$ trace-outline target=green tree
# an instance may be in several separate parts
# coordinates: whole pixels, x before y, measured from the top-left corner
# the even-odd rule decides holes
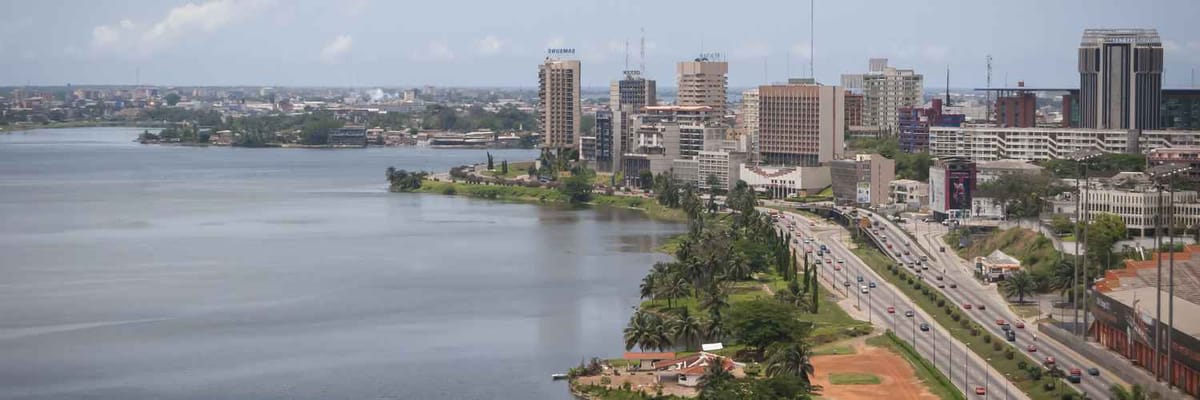
[[[675,343],[682,346],[687,350],[698,348],[702,339],[703,329],[701,321],[697,318],[691,315],[686,308],[679,315],[671,321],[672,325],[671,329]]]
[[[654,176],[652,172],[648,170],[644,170],[639,173],[639,188],[643,190],[649,190],[653,189],[655,181]]]
[[[1147,400],[1151,398],[1141,385],[1133,385],[1128,389],[1119,384],[1113,384],[1110,388],[1110,392],[1113,400]]]
[[[495,169],[494,166],[494,161],[493,157],[489,152],[486,153],[487,161],[487,169],[490,171]]]
[[[639,310],[632,316],[628,325],[623,331],[624,338],[627,351],[635,347],[645,350],[653,349],[662,350],[671,347],[671,341],[669,335],[669,328],[664,320],[657,314],[643,310]]]
[[[807,334],[807,329],[802,333],[796,333],[797,337],[790,341],[777,343],[770,346],[767,352],[766,363],[766,372],[768,376],[786,376],[798,378],[807,386],[811,384],[810,378],[814,371],[811,361],[811,348],[805,341]]]
[[[501,174],[505,176],[509,173],[509,166],[507,162],[507,160],[503,160],[501,164]]]
[[[1018,271],[1006,277],[1000,283],[1000,287],[1008,298],[1017,297],[1019,303],[1024,303],[1024,297],[1032,293],[1036,288],[1037,284],[1032,275],[1024,271]]]
[[[528,176],[532,178],[537,177],[538,173],[538,172],[534,165],[530,164],[526,171]]]
[[[163,99],[167,104],[169,106],[175,106],[181,99],[180,95],[176,93],[170,93],[163,97]]]
[[[558,189],[568,197],[569,202],[577,204],[585,203],[591,200],[591,196],[592,188],[589,177],[583,174],[569,176]]]
[[[1086,248],[1087,246],[1088,256],[1092,265],[1102,265],[1106,269],[1110,267],[1109,263],[1112,259],[1112,248],[1116,242],[1124,238],[1127,232],[1125,223],[1116,214],[1101,213],[1095,215],[1088,227]]]
[[[1050,225],[1053,231],[1058,234],[1067,234],[1072,232],[1075,226],[1067,216],[1061,214],[1057,214],[1052,216]]]
[[[767,299],[757,299],[733,304],[729,312],[729,325],[732,336],[738,342],[752,347],[761,353],[768,346],[773,343],[789,341],[793,339],[806,328],[804,323],[798,319],[798,310],[793,306]]]

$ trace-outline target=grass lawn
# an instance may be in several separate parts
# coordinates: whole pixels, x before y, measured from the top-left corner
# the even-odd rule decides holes
[[[830,383],[834,385],[876,385],[881,383],[881,378],[877,375],[866,373],[832,373],[829,377]]]
[[[828,355],[841,355],[856,354],[856,351],[854,347],[848,345],[838,344],[835,343],[822,346],[819,346],[814,349],[812,353],[813,356]]]
[[[498,176],[511,179],[521,176],[524,176],[528,174],[528,168],[535,163],[533,161],[515,162],[510,162],[508,166],[509,168],[507,174],[501,174],[501,166],[502,160],[494,160],[492,165],[496,168],[485,172],[482,174],[493,176]]]
[[[1039,316],[1039,309],[1036,304],[1016,305],[1010,304],[1009,307],[1014,313],[1023,318],[1030,319],[1035,318]]]
[[[956,321],[951,317],[951,312],[960,315],[962,320],[968,320],[962,309],[947,300],[944,307],[939,307],[933,298],[943,299],[939,293],[931,289],[931,295],[924,294],[921,289],[929,286],[914,279],[915,284],[910,284],[907,279],[914,276],[901,268],[897,273],[890,272],[887,268],[892,262],[876,249],[864,246],[852,250],[881,276],[903,291],[911,299],[958,340],[970,347],[972,351],[984,359],[1001,374],[1011,376],[1013,385],[1035,400],[1047,400],[1060,398],[1061,392],[1043,390],[1042,385],[1052,379],[1044,375],[1040,381],[1032,381],[1025,372],[1019,368],[1018,363],[1023,361],[1029,365],[1040,365],[1037,361],[1027,356],[1023,350],[1010,345],[999,336],[994,335],[976,324]],[[1074,392],[1070,387],[1065,380],[1059,380],[1055,385],[1058,390]],[[1011,349],[1014,355],[1011,360],[1007,358],[1006,351]],[[994,343],[999,343],[999,350],[995,350]]]
[[[963,394],[949,381],[947,377],[934,367],[930,362],[919,355],[905,342],[900,341],[891,331],[885,334],[867,339],[867,343],[877,347],[886,348],[903,357],[913,366],[917,376],[933,394],[944,400],[965,400]]]
[[[425,180],[416,192],[450,195],[458,195],[485,199],[544,203],[555,203],[568,204],[567,196],[555,189],[539,187],[505,186],[458,183],[442,181]],[[648,217],[655,219],[679,222],[686,222],[687,216],[682,210],[674,209],[658,204],[655,200],[632,196],[609,195],[594,193],[589,205],[615,207],[640,210],[646,213]]]

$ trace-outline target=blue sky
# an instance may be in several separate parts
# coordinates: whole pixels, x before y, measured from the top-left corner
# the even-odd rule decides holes
[[[318,1],[300,0],[86,1],[55,0],[31,1],[0,0],[0,85],[35,84],[132,84],[139,70],[142,83],[171,85],[452,86],[535,86],[537,66],[547,47],[573,47],[582,61],[584,86],[600,86],[619,76],[624,67],[625,41],[630,42],[631,64],[637,66],[639,28],[646,28],[646,73],[665,87],[674,86],[674,63],[703,52],[723,52],[730,63],[730,85],[744,86],[808,75],[809,3],[804,0],[754,1],[581,0],[441,1],[369,0]],[[951,68],[952,87],[984,86],[986,54],[994,57],[993,86],[1024,80],[1032,86],[1078,86],[1075,53],[1084,28],[1141,27],[1158,29],[1166,47],[1165,87],[1187,87],[1192,68],[1200,69],[1200,30],[1193,21],[1200,15],[1200,0],[1137,1],[1097,0],[911,1],[816,0],[815,70],[818,80],[836,84],[839,74],[864,71],[869,57],[888,57],[894,66],[914,68],[926,75],[927,86],[942,87],[946,67]]]

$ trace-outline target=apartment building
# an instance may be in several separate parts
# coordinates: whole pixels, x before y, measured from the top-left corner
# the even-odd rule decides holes
[[[578,148],[581,128],[582,114],[580,100],[580,75],[581,65],[578,60],[565,60],[548,57],[539,67],[539,100],[537,112],[538,122],[543,134],[543,147],[557,149]]]
[[[840,204],[852,204],[862,206],[882,205],[890,202],[889,191],[889,184],[895,177],[895,161],[884,157],[879,154],[857,154],[852,159],[834,160],[829,163],[833,194],[836,202]]]
[[[723,61],[712,61],[707,58],[701,57],[690,61],[678,62],[677,67],[677,104],[681,106],[709,106],[715,114],[722,117],[726,114],[726,104],[728,63]]]
[[[1172,163],[1186,165],[1192,169],[1187,172],[1186,176],[1189,180],[1196,181],[1200,181],[1200,147],[1176,147],[1172,148],[1160,148],[1152,149],[1146,153],[1148,164],[1152,166]]]
[[[923,103],[923,76],[910,69],[898,69],[887,65],[887,58],[870,59],[869,71],[865,74],[843,75],[842,81],[855,90],[860,88],[863,96],[862,125],[877,127],[882,133],[895,134],[899,133],[898,110],[905,107],[920,107]]]
[[[1143,153],[1153,149],[1179,147],[1200,146],[1200,131],[1164,130],[1115,130],[1064,128],[1004,128],[973,126],[958,127],[930,127],[929,152],[936,157],[956,156],[978,161],[1009,159],[1036,161],[1062,158],[1079,150],[1092,149],[1107,153]]]
[[[1091,221],[1098,214],[1104,213],[1117,215],[1125,223],[1129,234],[1139,236],[1152,236],[1156,217],[1169,215],[1171,196],[1174,202],[1174,222],[1178,233],[1185,229],[1195,229],[1200,226],[1200,193],[1190,190],[1177,191],[1163,194],[1162,207],[1158,202],[1159,195],[1150,183],[1149,179],[1144,173],[1127,172],[1119,174],[1112,178],[1091,182],[1090,186],[1082,187],[1084,206],[1084,220]],[[1164,226],[1168,225],[1164,219]]]
[[[759,90],[756,88],[743,91],[741,102],[741,129],[743,133],[747,138],[748,150],[751,161],[758,161],[760,149],[759,144]]]

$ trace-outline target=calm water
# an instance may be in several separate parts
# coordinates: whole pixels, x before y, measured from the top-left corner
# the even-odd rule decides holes
[[[436,169],[485,159],[483,151],[410,149],[320,150],[147,147],[129,142],[140,130],[87,128],[0,134],[0,398],[197,399],[415,399],[568,398],[564,384],[548,378],[590,355],[615,356],[622,350],[621,329],[637,297],[637,282],[652,263],[665,257],[651,250],[681,225],[649,221],[634,213],[617,210],[569,210],[432,195],[385,193],[383,168]],[[532,151],[493,151],[498,160],[532,159]]]

